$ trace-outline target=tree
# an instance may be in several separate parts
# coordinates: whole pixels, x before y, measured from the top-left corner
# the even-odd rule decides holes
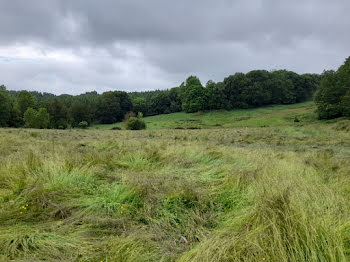
[[[166,89],[166,91],[161,92],[152,97],[150,105],[150,109],[153,114],[167,114],[171,112],[170,109],[171,103],[169,95],[169,93]]]
[[[50,117],[50,127],[56,129],[66,129],[68,125],[68,111],[65,105],[57,99],[54,99],[48,103],[47,107]]]
[[[18,104],[12,103],[11,112],[11,114],[9,122],[9,126],[11,127],[15,127],[17,128],[23,125],[23,118],[21,117],[21,113],[17,105]]]
[[[187,78],[186,83],[182,88],[183,90],[182,95],[183,93],[182,106],[183,110],[188,113],[191,113],[199,111],[204,110],[206,106],[207,99],[205,90],[200,81],[196,76],[191,76]]]
[[[288,76],[288,72],[285,70],[280,70],[272,72],[272,78],[271,78],[269,83],[269,87],[271,94],[271,99],[270,103],[275,104],[291,104],[296,102],[295,88],[293,82]]]
[[[247,98],[243,96],[247,90],[248,90],[251,83],[251,81],[245,74],[241,73],[237,73],[234,75],[232,75],[224,79],[223,86],[223,91],[225,102],[223,102],[225,105],[225,109],[242,108],[246,108],[248,107]]]
[[[32,108],[29,108],[25,111],[24,116],[25,127],[32,128],[37,128],[38,125],[37,120],[37,112],[36,110]]]
[[[148,108],[146,99],[143,97],[138,97],[132,100],[133,107],[133,111],[137,113],[140,112],[142,112],[145,116],[148,112]]]
[[[348,116],[349,109],[350,79],[350,56],[344,63],[337,71],[325,71],[322,75],[320,84],[315,95],[315,100],[317,107],[318,117],[321,119],[329,119],[344,116]]]
[[[271,76],[269,72],[265,70],[254,70],[249,72],[246,76],[249,78],[250,82],[249,87],[245,88],[242,93],[242,97],[245,102],[249,105],[254,106],[260,106],[269,104],[271,101],[271,96],[270,85]]]
[[[217,89],[215,88],[217,87],[216,83],[211,80],[210,79],[207,83],[205,88],[207,100],[206,110],[211,110],[218,109],[219,107],[219,93]]]
[[[69,111],[69,114],[71,119],[71,123],[73,127],[74,127],[78,126],[80,122],[84,121],[88,123],[90,123],[92,119],[91,118],[91,112],[89,108],[89,104],[81,102],[82,101],[80,101],[74,102]]]
[[[123,120],[124,115],[128,112],[132,110],[132,103],[127,93],[120,91],[111,91],[103,93],[100,99],[98,107],[98,111],[100,122],[104,124],[109,124],[117,122]]]
[[[4,85],[0,86],[0,127],[7,127],[11,118],[11,111],[12,107],[11,104],[11,100],[10,96],[7,91]]]
[[[34,97],[27,91],[20,91],[20,92],[17,97],[17,104],[22,116],[23,116],[27,109],[30,108],[35,108],[36,106],[36,101]]]
[[[50,120],[50,118],[46,108],[40,108],[38,111],[32,108],[28,108],[24,114],[24,117],[25,127],[32,128],[39,128],[41,129],[48,128]]]
[[[44,129],[49,127],[50,121],[50,117],[49,113],[48,113],[46,108],[39,108],[38,112],[37,113],[37,128]]]
[[[182,109],[182,103],[180,95],[180,89],[179,87],[175,87],[170,89],[168,95],[169,95],[170,103],[170,112],[172,113],[176,112],[180,112]]]

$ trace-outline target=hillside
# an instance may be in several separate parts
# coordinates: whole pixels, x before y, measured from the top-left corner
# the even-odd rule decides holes
[[[159,129],[175,129],[218,128],[241,127],[255,127],[278,126],[283,126],[292,124],[296,116],[301,121],[305,123],[310,123],[317,120],[314,111],[317,109],[313,102],[306,102],[297,104],[268,106],[254,109],[244,109],[228,111],[214,111],[195,113],[176,113],[153,116],[144,118],[148,129],[154,130]],[[90,128],[92,129],[110,129],[116,126],[123,127],[122,123],[115,123],[117,124],[105,125],[95,125]]]

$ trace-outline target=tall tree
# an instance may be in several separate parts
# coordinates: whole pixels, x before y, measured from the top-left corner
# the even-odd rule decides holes
[[[17,97],[17,102],[16,100],[19,109],[21,113],[21,116],[23,116],[27,109],[30,108],[35,108],[36,106],[36,101],[34,97],[27,91],[20,91],[20,92]]]
[[[271,101],[271,96],[270,85],[271,75],[268,71],[264,70],[254,70],[249,72],[246,76],[248,77],[250,81],[250,85],[242,92],[242,97],[245,102],[249,105],[254,106],[260,106],[269,104]]]
[[[350,99],[348,97],[350,93],[350,56],[344,63],[336,72],[332,71],[326,71],[322,74],[320,85],[315,95],[315,101],[317,105],[317,109],[318,115],[320,119],[327,119],[339,117],[348,115],[348,111]]]
[[[143,97],[136,97],[136,98],[132,100],[133,107],[133,111],[136,113],[140,113],[139,112],[143,113],[143,115],[147,115],[148,111],[148,107],[146,99]]]
[[[47,106],[49,114],[50,114],[50,127],[56,129],[66,129],[68,125],[68,111],[65,105],[57,99],[53,99],[55,100],[50,101]]]
[[[2,85],[1,87],[0,85],[0,127],[6,127],[10,124],[9,123],[11,116],[11,108],[12,110],[11,102],[11,98],[9,94],[6,89],[6,87]]]
[[[124,116],[127,112],[132,111],[132,103],[127,93],[120,91],[109,91],[111,92],[106,92],[101,95],[98,107],[98,112],[101,123],[106,124],[114,123],[123,120]]]
[[[185,112],[190,113],[205,110],[207,99],[205,90],[200,81],[196,76],[191,76],[186,79],[186,84],[182,87],[183,91],[182,107]]]
[[[84,121],[88,122],[88,124],[92,122],[91,116],[91,112],[89,106],[89,104],[84,103],[80,101],[76,101],[71,107],[69,111],[70,119],[71,119],[71,123],[73,127],[77,127],[80,122]]]

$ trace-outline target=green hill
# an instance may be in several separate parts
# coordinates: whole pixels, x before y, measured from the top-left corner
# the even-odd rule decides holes
[[[296,116],[301,122],[308,123],[315,121],[316,117],[315,113],[316,107],[313,102],[307,102],[298,104],[269,106],[255,109],[246,109],[227,111],[215,111],[194,113],[176,113],[153,116],[144,118],[148,129],[179,129],[212,128],[247,127],[276,126],[280,126],[289,125],[294,122]],[[122,127],[122,123],[115,123],[117,124],[105,125],[95,125],[90,128],[94,129],[110,129],[116,126]]]

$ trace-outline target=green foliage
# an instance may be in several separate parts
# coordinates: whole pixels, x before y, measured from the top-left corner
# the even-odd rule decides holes
[[[46,108],[39,108],[38,112],[36,109],[28,108],[24,114],[24,118],[25,126],[29,128],[35,128],[44,129],[49,127],[50,120],[50,116],[47,111]]]
[[[11,118],[11,112],[12,108],[11,103],[11,99],[5,87],[6,86],[0,86],[0,127],[4,127],[8,126]]]
[[[24,118],[25,126],[29,128],[33,128],[37,127],[37,112],[36,110],[32,108],[28,108],[25,112],[24,114]]]
[[[146,129],[146,125],[142,117],[130,117],[125,121],[125,125],[126,129],[131,130],[139,130]]]
[[[207,98],[205,90],[200,81],[197,77],[193,76],[189,76],[191,77],[187,78],[186,83],[182,88],[183,100],[182,106],[183,110],[187,113],[191,113],[203,110],[207,107],[206,106]]]
[[[127,93],[119,91],[107,92],[103,93],[100,99],[98,107],[98,113],[101,123],[106,124],[114,123],[123,120],[124,115],[128,112],[132,110],[132,103]]]
[[[150,116],[184,111],[190,113],[201,111],[220,110],[245,109],[273,104],[290,104],[310,100],[319,81],[319,76],[314,74],[299,75],[291,71],[281,70],[270,72],[263,70],[254,70],[246,74],[238,73],[232,75],[217,83],[209,80],[204,88],[196,76],[189,76],[186,81],[179,86],[166,90],[159,90],[127,93],[119,91],[106,92],[101,95],[94,91],[75,96],[64,94],[57,96],[47,93],[20,91],[13,91],[7,92],[12,96],[11,101],[10,119],[6,121],[6,126],[19,127],[24,125],[23,117],[24,113],[29,107],[34,109],[41,108],[46,108],[50,115],[50,127],[56,129],[66,129],[69,125],[76,128],[82,120],[92,124],[100,123],[105,124],[110,124],[122,121],[124,116],[127,112],[134,111],[135,113],[142,112],[144,116]],[[348,99],[344,98],[341,102],[342,107],[346,108],[348,104]],[[4,114],[4,118],[8,119],[8,115]]]
[[[61,102],[57,99],[53,99],[55,100],[50,101],[48,105],[48,111],[50,115],[50,127],[56,129],[66,129],[68,125],[68,111],[66,106]]]
[[[23,118],[21,117],[21,113],[19,109],[17,104],[15,102],[13,105],[12,103],[11,117],[10,115],[9,126],[12,127],[21,127],[23,124]]]
[[[25,91],[20,91],[17,97],[16,102],[21,113],[21,116],[23,116],[27,109],[30,108],[35,108],[36,106],[36,101],[34,97],[29,92],[24,90]]]
[[[83,121],[88,123],[91,122],[92,118],[90,109],[89,104],[78,101],[72,105],[69,111],[69,115],[72,120],[72,126],[74,127],[79,126],[80,123],[83,122]]]
[[[39,108],[38,113],[37,111],[37,116],[38,128],[42,129],[50,127],[49,126],[50,120],[50,116],[46,108]]]
[[[133,107],[133,111],[137,113],[140,112],[142,112],[145,116],[148,112],[148,107],[146,99],[143,97],[138,97],[132,100]]]
[[[315,101],[318,107],[317,109],[318,115],[320,119],[328,119],[335,118],[343,116],[349,116],[350,101],[349,97],[350,91],[350,56],[341,67],[336,71],[326,71],[323,73],[320,85],[315,95]]]
[[[150,102],[150,109],[149,111],[151,115],[164,114],[171,113],[170,109],[171,103],[171,102],[168,91],[164,91],[160,93],[152,97],[152,98]]]
[[[82,129],[86,129],[89,125],[88,122],[84,121],[83,121],[79,123],[78,126],[78,127]]]

